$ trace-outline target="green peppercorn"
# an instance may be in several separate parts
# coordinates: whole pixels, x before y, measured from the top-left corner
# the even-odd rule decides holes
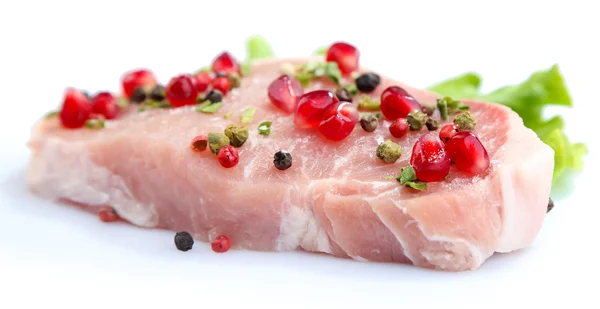
[[[146,93],[143,87],[136,87],[133,92],[130,98],[130,101],[133,103],[141,103],[145,101],[146,99]]]
[[[474,130],[477,122],[476,121],[469,111],[465,111],[467,112],[463,112],[456,116],[453,122],[458,126],[460,130]]]
[[[376,153],[378,158],[379,158],[385,162],[389,163],[393,163],[401,157],[402,151],[401,146],[395,143],[390,140],[388,140],[378,145]]]
[[[439,123],[438,121],[431,118],[427,118],[426,123],[426,127],[427,127],[429,131],[434,131],[438,129],[439,127]]]
[[[231,73],[229,76],[229,78],[232,90],[234,88],[240,87],[241,79],[240,81],[240,76],[236,73]]]
[[[247,128],[243,126],[239,126],[232,124],[231,124],[226,127],[224,133],[229,139],[231,145],[235,147],[241,147],[246,141],[248,139],[249,133]]]
[[[346,88],[342,87],[337,89],[336,88],[335,94],[339,101],[350,102],[352,102],[352,97],[350,93]]]
[[[165,88],[161,85],[157,85],[153,87],[150,93],[150,97],[152,100],[159,101],[163,101],[165,98]]]
[[[426,114],[419,110],[412,110],[414,111],[410,112],[407,118],[407,121],[409,125],[410,130],[415,131],[421,130],[422,128],[425,124],[427,116]]]
[[[230,141],[228,137],[225,135],[221,133],[210,133],[209,132],[208,137],[209,149],[210,147],[212,153],[217,155],[219,151],[222,147],[230,145]]]
[[[363,129],[367,132],[371,132],[375,131],[378,125],[378,118],[374,115],[372,114],[360,119],[360,124]]]

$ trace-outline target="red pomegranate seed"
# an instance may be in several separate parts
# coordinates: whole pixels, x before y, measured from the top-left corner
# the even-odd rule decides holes
[[[409,129],[409,125],[406,119],[404,118],[398,118],[390,125],[389,130],[392,136],[396,138],[400,138],[407,134],[407,133]]]
[[[326,54],[326,61],[332,61],[337,63],[342,75],[347,76],[351,73],[358,69],[360,53],[354,46],[344,42],[336,42],[330,46]]]
[[[207,136],[205,135],[200,135],[198,136],[197,136],[192,140],[191,145],[192,150],[199,152],[202,151],[206,150],[208,143]]]
[[[337,141],[344,139],[351,134],[357,123],[358,122],[359,114],[356,106],[349,102],[339,102],[329,106],[325,112],[319,126],[320,133],[330,140]]]
[[[472,176],[474,176],[486,171],[490,165],[489,157],[486,149],[476,135],[470,131],[462,131],[455,134],[446,144],[445,148],[448,155],[459,171],[466,173]]]
[[[141,87],[145,87],[157,85],[157,81],[154,75],[151,71],[144,69],[129,71],[123,75],[122,80],[122,87],[126,97],[130,98],[136,88]]]
[[[110,120],[116,118],[119,111],[119,107],[117,101],[111,93],[107,92],[99,92],[92,100],[92,113],[102,115],[106,119]]]
[[[403,89],[397,86],[390,86],[382,92],[381,97],[380,105],[381,111],[384,116],[390,120],[395,120],[399,118],[406,118],[411,111],[416,110],[421,110],[422,106],[409,94]]]
[[[295,111],[296,109],[299,98],[304,94],[304,90],[301,84],[294,76],[288,75],[282,75],[273,81],[268,88],[268,96],[272,104],[273,104],[285,112],[289,114]]]
[[[300,97],[298,101],[298,106],[296,111],[294,120],[295,124],[298,128],[315,128],[319,125],[327,108],[331,105],[339,102],[332,92],[325,90],[317,90],[305,94]]]
[[[198,73],[195,77],[196,81],[196,87],[198,91],[199,92],[205,92],[212,83],[213,79],[212,73],[203,71],[203,72]]]
[[[101,221],[106,222],[113,222],[119,220],[119,217],[115,210],[111,207],[103,207],[99,210],[98,215]]]
[[[449,139],[456,135],[459,131],[459,127],[455,124],[447,124],[441,128],[439,135],[440,139],[445,143],[447,143]]]
[[[224,76],[222,76],[214,79],[212,83],[212,88],[216,90],[218,90],[224,95],[226,95],[231,88],[231,83],[229,78]]]
[[[230,145],[228,145],[219,149],[219,151],[217,157],[219,162],[222,166],[226,168],[230,168],[236,166],[239,162],[239,154],[236,148]]]
[[[415,171],[416,177],[420,180],[427,182],[440,181],[444,179],[448,174],[450,169],[450,158],[445,151],[443,143],[438,136],[431,134],[426,134],[419,138],[413,147],[410,162]]]
[[[169,83],[165,89],[165,93],[166,97],[170,104],[174,107],[180,107],[186,105],[191,105],[195,104],[198,95],[198,91],[196,87],[195,78],[188,74],[182,74],[171,79]]]
[[[230,240],[227,236],[223,235],[219,235],[212,241],[211,246],[212,250],[215,252],[219,253],[223,253],[229,250],[230,248]]]
[[[91,105],[89,100],[85,94],[73,88],[66,89],[66,91],[59,117],[63,126],[71,129],[83,127],[86,121],[90,118],[91,110]]]
[[[213,60],[212,67],[212,71],[216,73],[226,73],[224,74],[235,73],[240,74],[240,67],[236,59],[229,54],[229,53],[225,51],[219,55]]]

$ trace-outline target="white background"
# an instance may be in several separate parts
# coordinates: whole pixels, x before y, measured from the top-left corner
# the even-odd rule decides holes
[[[0,10],[0,101],[4,108],[0,115],[0,308],[43,308],[53,304],[66,308],[101,308],[109,305],[119,308],[215,308],[220,305],[275,307],[396,307],[466,307],[484,304],[488,307],[500,307],[509,304],[570,304],[577,308],[598,308],[598,213],[597,180],[599,147],[597,122],[600,61],[598,9],[589,1],[331,1],[102,1],[1,1]],[[568,198],[558,201],[534,244],[527,250],[491,258],[479,271],[460,273],[432,272],[408,266],[368,264],[300,253],[278,254],[234,251],[221,255],[213,254],[205,244],[197,243],[192,251],[185,253],[174,250],[171,232],[144,230],[118,224],[107,226],[86,213],[38,200],[26,191],[23,175],[29,153],[25,147],[31,126],[42,114],[58,105],[66,85],[91,90],[118,90],[121,73],[136,67],[150,67],[164,83],[174,74],[192,71],[209,63],[214,56],[225,48],[243,59],[245,37],[259,33],[271,41],[278,56],[303,56],[336,40],[347,40],[362,50],[361,64],[420,88],[471,69],[483,74],[485,89],[521,81],[534,71],[559,64],[574,98],[576,109],[554,111],[565,114],[569,136],[574,140],[587,142],[591,152],[586,159],[586,171],[574,180],[574,190]]]

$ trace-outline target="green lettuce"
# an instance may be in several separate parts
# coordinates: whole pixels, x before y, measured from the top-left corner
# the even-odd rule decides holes
[[[535,72],[521,83],[502,87],[488,93],[482,93],[480,89],[482,79],[477,73],[469,72],[443,81],[429,87],[429,90],[444,96],[450,96],[456,99],[473,99],[506,105],[519,114],[523,120],[525,126],[533,130],[541,140],[552,148],[555,154],[555,164],[553,174],[553,191],[558,183],[565,183],[559,179],[572,171],[579,172],[583,169],[583,158],[589,152],[585,144],[571,142],[564,131],[564,119],[560,116],[555,116],[549,119],[544,119],[543,110],[546,106],[555,105],[567,107],[572,107],[572,100],[557,64],[548,69]]]

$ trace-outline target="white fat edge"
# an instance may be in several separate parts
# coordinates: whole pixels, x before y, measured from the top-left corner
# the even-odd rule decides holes
[[[449,238],[445,236],[438,235],[430,236],[425,233],[420,225],[417,221],[417,226],[428,240],[443,243],[448,243],[453,245],[459,243],[463,244],[470,250],[470,254],[473,258],[472,267],[470,268],[476,268],[481,265],[485,261],[484,256],[480,247],[476,245],[471,242],[461,238]],[[432,252],[421,250],[418,251],[430,262],[435,265],[437,265],[431,261],[441,257],[447,261],[453,260],[454,255],[450,253],[444,252]]]
[[[356,256],[350,255],[348,256],[350,257],[354,260],[361,262],[368,262],[370,261],[360,256]]]
[[[291,196],[292,192],[300,192],[298,186],[294,185],[287,190],[282,206],[281,213],[280,234],[276,241],[276,251],[294,250],[300,247],[305,247],[309,246],[317,251],[332,254],[328,236],[325,228],[321,225],[308,205],[301,206],[295,205],[291,202]],[[311,192],[312,182],[307,188],[306,192]]]
[[[158,223],[158,217],[155,206],[141,203],[137,201],[121,177],[112,173],[107,169],[93,163],[87,154],[82,144],[74,144],[54,138],[48,138],[42,143],[40,156],[34,157],[28,176],[28,182],[45,198],[55,200],[63,198],[90,206],[104,206],[109,205],[114,208],[121,217],[136,225],[144,227],[155,227]]]

